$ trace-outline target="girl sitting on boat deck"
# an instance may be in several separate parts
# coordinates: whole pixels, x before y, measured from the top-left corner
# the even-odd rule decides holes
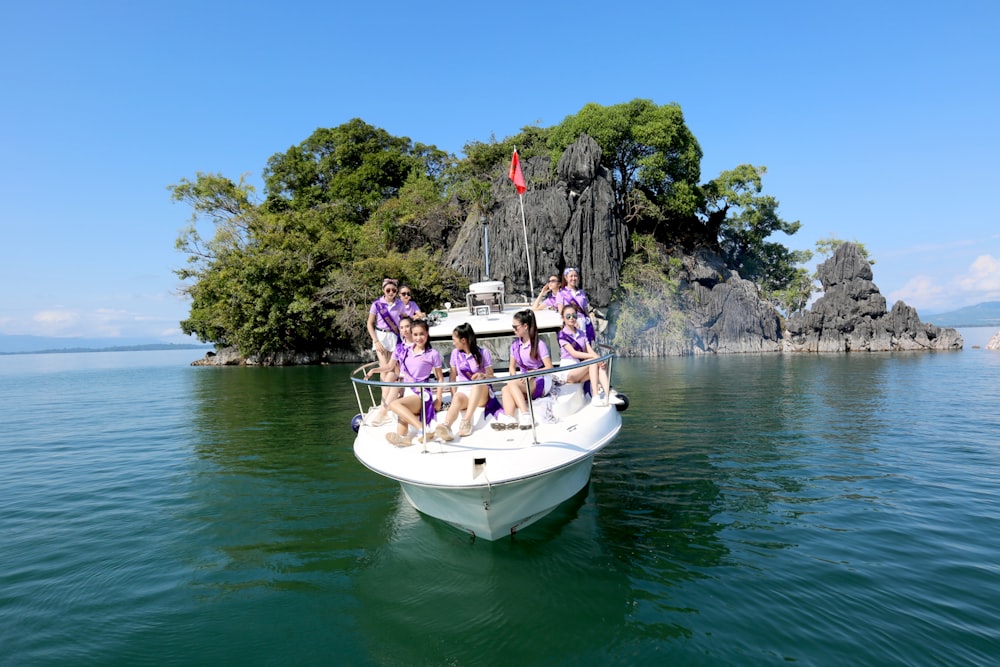
[[[453,440],[454,436],[450,428],[460,414],[464,414],[460,423],[458,435],[464,437],[472,434],[477,407],[483,407],[487,413],[498,410],[500,406],[494,394],[493,387],[487,383],[461,387],[451,387],[452,400],[443,422],[435,430],[435,436],[445,441]],[[450,381],[480,380],[494,377],[492,354],[489,349],[480,348],[473,327],[467,323],[462,323],[453,330],[452,339],[455,347],[450,356]]]
[[[551,309],[553,310],[557,309],[557,295],[560,289],[560,279],[557,274],[550,275],[545,285],[541,289],[532,306],[532,310],[538,311],[539,310]]]
[[[586,332],[577,325],[579,317],[577,308],[571,304],[566,304],[562,310],[563,327],[558,333],[558,340],[560,347],[560,368],[571,367],[566,371],[560,371],[560,375],[565,383],[580,383],[589,379],[593,405],[602,406],[607,404],[606,396],[610,394],[610,386],[608,374],[604,363],[590,365],[585,367],[571,368],[574,364],[591,359],[595,359],[600,356],[593,348],[587,338]]]
[[[518,371],[529,372],[544,368],[549,370],[553,367],[546,343],[539,339],[535,317],[531,310],[521,310],[514,314],[512,326],[515,338],[512,342],[509,367],[509,375],[514,376]],[[494,428],[499,428],[502,423],[502,428],[513,428],[516,423],[523,429],[532,429],[531,417],[526,400],[540,398],[548,394],[551,388],[552,376],[548,375],[527,378],[527,389],[524,381],[514,380],[504,385],[502,392],[502,400],[504,416],[503,421],[494,422]],[[514,422],[514,414],[520,412],[519,422]]]
[[[385,382],[396,382],[400,379],[398,373],[398,367],[393,357],[401,355],[400,347],[410,348],[413,343],[411,328],[413,320],[410,316],[403,315],[399,321],[399,328],[401,340],[396,346],[393,356],[385,367],[380,367],[369,371],[369,375],[376,372],[381,373],[381,380]],[[371,416],[367,424],[371,426],[381,426],[392,418],[388,413],[388,405],[402,394],[401,389],[387,386],[383,386],[381,390],[381,401],[378,408]]]
[[[579,287],[580,279],[579,269],[570,266],[563,271],[563,285],[557,296],[557,310],[561,311],[564,306],[571,304],[576,307],[578,316],[578,326],[585,330],[589,342],[594,342],[596,338],[596,332],[589,317],[589,302],[585,291]]]
[[[402,302],[402,306],[401,313],[414,319],[425,319],[425,315],[416,303],[412,298],[412,291],[410,287],[406,285],[402,285],[399,289],[398,295]]]
[[[423,405],[425,423],[430,423],[434,418],[437,409],[441,404],[443,389],[439,387],[433,391],[429,388],[409,388],[404,391],[404,395],[390,403],[388,408],[398,416],[396,431],[385,434],[387,441],[396,446],[403,447],[413,445],[413,440],[407,436],[410,425],[416,430],[419,437],[426,441],[430,439],[429,435],[424,436],[420,410]],[[422,319],[412,322],[411,329],[413,340],[412,347],[400,346],[393,355],[392,361],[399,377],[403,382],[427,382],[433,374],[439,382],[443,382],[442,361],[441,356],[429,343],[428,325]],[[366,379],[374,372],[383,372],[383,368],[370,369],[366,374]]]

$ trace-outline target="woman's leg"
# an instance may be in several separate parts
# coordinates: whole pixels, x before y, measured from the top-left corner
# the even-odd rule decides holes
[[[444,424],[450,428],[460,414],[469,404],[469,397],[463,392],[460,391],[453,394],[451,403],[445,417]]]
[[[421,408],[421,401],[422,397],[418,394],[408,393],[408,394],[392,402],[389,407],[399,418],[397,425],[397,432],[401,435],[407,434],[407,426],[412,426],[418,431],[422,430],[422,425],[418,416]]]

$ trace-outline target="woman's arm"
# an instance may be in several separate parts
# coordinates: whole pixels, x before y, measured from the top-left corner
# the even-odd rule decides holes
[[[370,312],[367,321],[367,329],[375,348],[380,354],[384,354],[386,351],[384,347],[378,339],[375,330],[376,314]]]
[[[443,384],[444,380],[443,372],[441,367],[434,367],[434,373],[439,383]],[[439,386],[436,390],[437,395],[437,399],[436,399],[439,404],[442,400],[443,394],[443,387]]]

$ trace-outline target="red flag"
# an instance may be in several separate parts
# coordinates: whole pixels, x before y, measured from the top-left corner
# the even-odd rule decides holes
[[[508,173],[508,177],[514,184],[519,195],[523,194],[526,190],[526,184],[521,167],[517,151],[515,148],[512,158],[510,168]]]

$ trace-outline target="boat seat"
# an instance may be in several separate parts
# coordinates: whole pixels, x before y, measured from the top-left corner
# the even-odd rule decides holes
[[[536,405],[542,401],[551,400],[553,417],[561,418],[575,413],[586,406],[588,399],[584,391],[584,385],[580,383],[568,383],[564,384],[554,384],[550,395],[536,400]]]

